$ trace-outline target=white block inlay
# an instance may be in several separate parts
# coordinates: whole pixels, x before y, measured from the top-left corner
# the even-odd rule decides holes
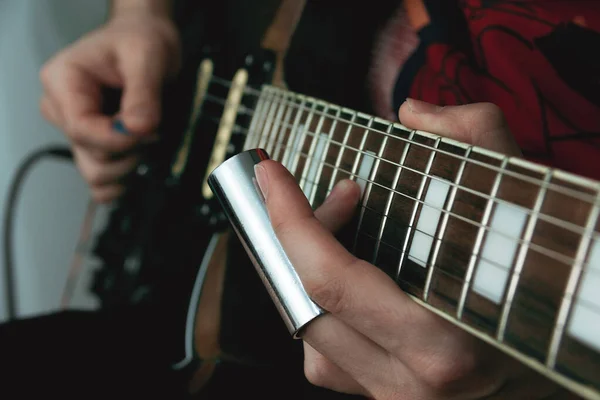
[[[312,158],[306,161],[309,162],[309,168],[303,190],[307,198],[310,199],[313,189],[316,189],[318,168],[321,163],[322,158],[325,147],[327,142],[328,136],[327,134],[322,134],[318,137]]]
[[[578,340],[598,351],[600,351],[600,338],[599,334],[600,330],[600,315],[596,310],[580,305],[576,305],[572,310],[571,318],[569,326],[569,333]]]
[[[591,243],[591,248],[587,262],[585,266],[579,291],[573,305],[571,318],[568,329],[570,335],[597,350],[600,351],[600,241],[595,239]]]
[[[433,240],[440,220],[442,211],[451,185],[447,182],[435,179],[430,179],[428,189],[423,201],[424,203],[421,209],[409,252],[409,258],[420,266],[425,267],[433,244]]]
[[[432,247],[433,241],[433,237],[416,230],[413,236],[408,258],[419,265],[425,268]]]
[[[365,188],[370,178],[371,171],[375,160],[376,153],[371,151],[366,151],[367,154],[363,154],[362,157],[356,181],[361,189],[361,197],[363,193],[364,195]]]
[[[523,229],[527,220],[527,212],[516,206],[497,203],[495,208],[489,229],[485,236],[485,242],[477,263],[473,286],[473,290],[497,304],[501,303],[506,287],[507,282]]]
[[[283,165],[289,169],[292,174],[296,172],[291,170],[291,169],[296,167],[297,161],[301,156],[302,147],[306,136],[306,125],[299,125],[293,142],[292,149],[290,156],[287,163],[289,165]]]

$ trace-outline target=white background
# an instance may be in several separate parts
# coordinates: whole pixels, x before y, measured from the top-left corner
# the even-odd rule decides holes
[[[66,143],[62,134],[44,121],[39,114],[38,102],[41,92],[38,74],[43,63],[57,51],[103,22],[106,16],[107,2],[102,0],[0,0],[0,203],[3,221],[8,186],[17,166],[28,153],[44,145]],[[58,309],[68,270],[78,238],[88,199],[87,188],[75,168],[69,163],[45,160],[35,166],[26,181],[17,207],[15,233],[15,259],[19,316],[30,316]],[[72,303],[75,308],[95,308],[95,299],[85,291],[92,261],[87,259],[85,270]],[[0,322],[7,318],[4,264],[0,264]],[[105,209],[100,212],[95,227],[101,226]]]

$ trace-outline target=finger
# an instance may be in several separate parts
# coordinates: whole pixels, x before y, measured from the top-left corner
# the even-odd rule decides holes
[[[374,398],[393,398],[388,393],[384,396],[383,390],[393,390],[398,387],[404,388],[408,398],[418,398],[407,394],[414,393],[417,389],[414,384],[416,380],[412,373],[379,346],[331,314],[325,314],[311,322],[306,328],[302,339],[324,357],[339,367],[343,372],[333,370],[334,375],[323,374],[314,376],[308,375],[309,380],[316,385],[327,387],[334,390],[339,389],[349,393],[360,394]],[[340,381],[345,376],[350,376],[357,386],[346,385],[348,381]],[[308,371],[312,373],[333,371]]]
[[[320,306],[393,355],[420,377],[425,387],[449,385],[472,372],[479,366],[480,357],[487,356],[484,345],[465,332],[459,330],[448,322],[421,307],[407,297],[384,272],[368,263],[358,259],[344,249],[340,243],[316,220],[308,203],[292,175],[279,163],[269,160],[261,163],[256,170],[258,183],[265,194],[266,202],[273,227],[286,252],[297,271],[309,296]],[[487,390],[498,378],[493,371],[478,380],[476,390]],[[344,368],[319,346],[307,339],[311,345],[332,361]]]
[[[65,132],[75,144],[112,153],[121,153],[130,149],[138,143],[135,138],[121,134],[114,130],[112,118],[101,113],[101,83],[93,76],[80,67],[68,64],[60,67],[53,67],[43,70],[41,76],[50,97],[54,99],[57,111],[62,115]]]
[[[59,127],[63,126],[63,119],[59,112],[57,108],[53,103],[50,97],[45,94],[40,100],[40,111],[42,115],[47,121],[56,126]]]
[[[139,157],[135,155],[130,156],[122,159],[105,161],[99,161],[92,156],[89,151],[76,147],[74,149],[74,156],[80,172],[86,181],[92,186],[99,187],[111,184],[118,184],[122,183],[123,179],[131,173],[136,167],[139,161]]]
[[[458,106],[441,107],[413,99],[409,99],[399,108],[399,119],[407,128],[425,131],[452,138],[458,141],[471,144],[499,152],[507,155],[520,156],[521,152],[511,133],[501,110],[496,106],[490,103],[481,103]]]
[[[162,87],[168,71],[168,59],[161,54],[142,48],[132,51],[130,47],[124,46],[121,51],[129,53],[121,56],[120,68],[124,83],[124,90],[121,105],[121,111],[126,129],[134,134],[149,134],[155,130],[160,120],[161,114],[161,105]]]
[[[97,187],[92,187],[91,190],[93,200],[97,203],[102,204],[107,204],[119,198],[125,191],[125,186],[120,184],[113,184]]]
[[[325,201],[315,212],[316,218],[322,223],[325,228],[334,233],[340,230],[345,224],[349,222],[356,209],[360,196],[360,188],[356,182],[349,180],[344,180],[335,185],[332,191]]]
[[[304,342],[304,352],[305,356],[304,367],[304,373],[308,380],[314,385],[331,389],[338,392],[352,394],[359,394],[365,396],[370,395],[353,377],[335,364],[331,362],[306,342]]]

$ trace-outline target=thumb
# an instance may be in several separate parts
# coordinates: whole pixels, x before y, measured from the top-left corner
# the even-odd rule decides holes
[[[157,127],[161,118],[161,101],[163,84],[168,72],[166,54],[158,54],[147,51],[138,51],[125,54],[121,57],[120,67],[124,85],[120,116],[126,131],[135,134],[151,134]]]
[[[400,121],[408,128],[425,131],[448,137],[461,142],[478,146],[512,156],[521,156],[521,151],[510,131],[501,109],[493,104],[489,103],[479,103],[457,106],[441,107],[417,100],[409,99],[400,107],[399,114]]]

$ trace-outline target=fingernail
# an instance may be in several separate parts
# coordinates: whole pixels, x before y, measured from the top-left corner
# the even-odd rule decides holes
[[[334,187],[332,191],[326,199],[325,198],[324,204],[332,201],[337,198],[346,194],[353,186],[353,185],[352,181],[346,179],[337,183]]]
[[[419,100],[408,98],[407,97],[406,102],[410,111],[415,114],[432,114],[441,111],[444,107],[439,106],[432,104]]]
[[[130,134],[127,130],[125,126],[121,120],[117,119],[118,120],[114,120],[112,124],[112,129],[121,134],[129,136]]]
[[[266,201],[268,194],[268,178],[267,173],[264,167],[257,163],[254,167],[255,174],[257,182],[262,194]]]
[[[329,203],[339,196],[342,193],[346,190],[349,185],[348,181],[343,180],[343,181],[338,182],[330,193],[325,200],[324,203]]]

